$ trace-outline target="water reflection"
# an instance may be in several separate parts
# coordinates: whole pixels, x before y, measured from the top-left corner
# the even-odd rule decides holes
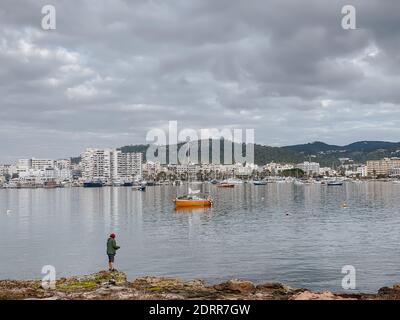
[[[263,186],[243,185],[230,189],[221,189],[211,185],[201,185],[202,191],[210,192],[215,204],[210,208],[183,208],[176,210],[172,201],[177,195],[185,192],[186,186],[176,187],[166,186],[148,187],[146,192],[133,191],[129,188],[113,188],[87,189],[79,188],[46,190],[40,189],[0,190],[0,243],[2,254],[0,261],[0,278],[38,278],[43,264],[54,264],[59,275],[85,274],[106,268],[105,241],[109,232],[116,232],[121,249],[117,256],[117,265],[131,277],[146,275],[167,275],[188,278],[202,278],[212,282],[234,277],[247,278],[256,281],[281,281],[295,286],[323,289],[341,290],[341,266],[349,264],[357,267],[357,285],[360,290],[372,290],[398,282],[400,259],[398,252],[400,217],[398,213],[400,185],[372,183],[348,183],[338,188],[319,185],[270,184]]]

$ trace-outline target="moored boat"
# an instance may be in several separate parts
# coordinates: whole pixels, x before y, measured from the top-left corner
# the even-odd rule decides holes
[[[343,181],[335,180],[331,181],[329,181],[327,182],[327,186],[341,186],[343,185]]]
[[[88,188],[94,188],[103,187],[103,183],[100,181],[88,181],[83,183],[83,187]]]
[[[208,207],[212,206],[213,203],[211,198],[207,195],[203,194],[188,194],[183,196],[175,198],[173,201],[174,201],[176,207]]]
[[[224,182],[221,183],[216,186],[219,188],[234,188],[235,186],[235,184]]]

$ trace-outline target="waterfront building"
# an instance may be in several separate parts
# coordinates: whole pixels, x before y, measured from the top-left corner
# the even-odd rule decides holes
[[[4,165],[0,165],[0,176],[3,176],[7,175],[11,176],[17,173],[17,167],[14,165],[6,164],[2,164]]]
[[[306,161],[302,163],[296,165],[296,168],[303,170],[305,173],[309,175],[318,174],[320,173],[320,164],[315,162],[310,162]]]
[[[71,160],[69,159],[59,159],[54,161],[54,167],[59,169],[62,170],[62,169],[71,170]]]
[[[396,167],[398,168],[394,168],[390,169],[389,174],[389,176],[394,177],[400,177],[400,167]]]
[[[44,170],[48,168],[54,168],[54,160],[50,159],[40,159],[32,158],[31,160],[30,158],[31,168],[31,169],[38,170]]]
[[[31,169],[32,165],[32,160],[30,159],[20,159],[17,161],[16,170],[18,174],[22,172],[24,172],[30,169]]]
[[[28,159],[19,159],[17,162],[17,171],[18,173],[27,171],[31,169],[38,170],[43,170],[47,168],[54,168],[54,160],[50,159],[43,159],[32,158]]]
[[[366,165],[362,165],[357,168],[357,175],[359,175],[361,177],[367,177],[368,175],[368,167]]]
[[[81,161],[82,175],[83,179],[89,181],[93,181],[97,180],[106,181],[111,178],[111,149],[101,149],[87,148],[81,155]]]
[[[263,166],[262,168],[264,171],[268,171],[274,176],[279,176],[283,171],[290,170],[294,169],[296,167],[292,164],[284,164],[272,162]]]
[[[398,168],[400,167],[400,158],[384,158],[384,159],[372,161],[367,161],[367,169],[368,175],[372,176],[383,175],[389,175],[391,169]]]
[[[123,153],[119,150],[113,149],[100,149],[88,148],[81,155],[81,170],[83,179],[89,181],[95,181],[99,180],[104,182],[108,181],[117,180],[131,181],[136,178],[140,178],[142,174],[142,153]]]
[[[123,153],[119,150],[113,150],[111,153],[111,177],[113,180],[117,180],[131,181],[135,179],[140,179],[142,176],[142,153]]]

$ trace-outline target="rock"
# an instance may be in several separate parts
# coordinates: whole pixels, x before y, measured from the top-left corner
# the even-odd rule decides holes
[[[287,292],[291,290],[291,288],[287,286],[280,283],[265,283],[256,286],[256,290],[261,292],[272,291],[280,291]]]
[[[341,295],[336,295],[331,292],[327,291],[325,291],[321,293],[317,293],[311,292],[307,290],[307,291],[302,292],[295,295],[290,299],[293,300],[353,300],[355,299],[339,296]]]
[[[140,277],[142,278],[138,278],[130,285],[133,287],[138,289],[147,290],[162,291],[174,289],[175,290],[180,290],[184,288],[185,286],[184,282],[180,279],[176,278],[156,277]]]
[[[395,284],[393,287],[394,290],[396,290],[400,291],[400,284],[398,283],[399,284]]]
[[[0,280],[0,299],[59,300],[81,300],[85,299],[106,300],[128,300],[133,299],[137,300],[196,299],[200,300],[211,299],[246,299],[269,300],[332,300],[355,299],[385,299],[400,300],[400,284],[396,284],[392,287],[381,288],[377,294],[347,293],[315,292],[305,289],[295,289],[280,283],[268,283],[260,284],[255,287],[253,283],[249,281],[235,279],[215,285],[207,285],[201,280],[184,281],[176,278],[158,277],[145,277],[139,278],[132,282],[128,282],[125,274],[121,272],[110,272],[102,271],[97,273],[84,276],[57,279],[56,290],[45,290],[40,288],[40,281],[34,281]]]
[[[234,279],[214,286],[214,289],[218,291],[224,291],[234,293],[252,293],[255,291],[255,287],[253,283],[252,282],[243,280]]]

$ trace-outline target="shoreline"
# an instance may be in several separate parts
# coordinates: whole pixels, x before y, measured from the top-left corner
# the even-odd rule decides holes
[[[376,293],[345,293],[326,291],[317,292],[302,288],[293,288],[279,282],[256,284],[250,281],[234,279],[215,284],[210,284],[198,279],[187,281],[178,278],[160,277],[142,277],[129,281],[123,272],[115,272],[101,271],[90,275],[69,277],[56,280],[55,289],[42,289],[40,280],[0,280],[0,300],[194,300],[319,300],[400,300],[400,284],[396,284],[391,287],[383,287]]]

